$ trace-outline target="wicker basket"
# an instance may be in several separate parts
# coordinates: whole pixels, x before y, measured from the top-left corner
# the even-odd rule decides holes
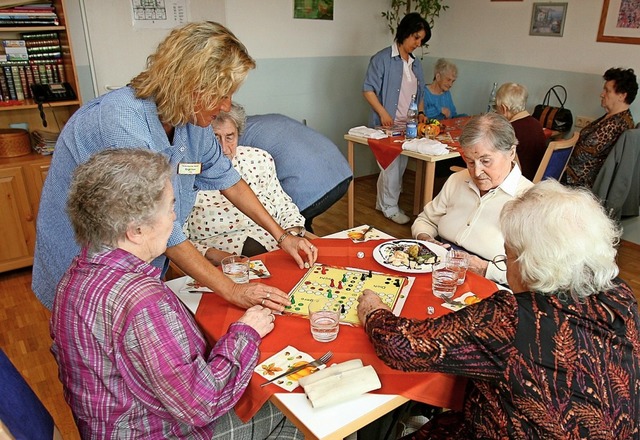
[[[23,129],[0,129],[0,157],[4,158],[28,155],[31,151],[31,146],[30,137],[28,131]]]

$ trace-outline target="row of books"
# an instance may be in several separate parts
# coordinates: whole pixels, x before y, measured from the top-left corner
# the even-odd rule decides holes
[[[20,39],[10,39],[2,40],[2,46],[4,49],[4,56],[1,60],[16,61],[23,61],[35,59],[57,59],[62,57],[62,49],[57,32],[41,32],[37,33],[23,33]]]
[[[29,61],[8,61],[0,62],[0,94],[3,101],[22,100],[32,98],[31,84],[45,84],[65,82],[66,78],[62,60],[53,61],[44,61],[33,60]]]
[[[32,98],[32,91],[30,85],[35,84],[45,84],[65,82],[66,78],[59,36],[57,32],[28,32],[20,34],[20,39],[2,41],[5,51],[5,56],[0,58],[0,97],[3,102],[12,101],[20,101]]]
[[[26,5],[15,6],[11,8],[4,8],[0,9],[0,27],[42,26],[57,26],[60,24],[59,19],[51,2],[38,3]]]

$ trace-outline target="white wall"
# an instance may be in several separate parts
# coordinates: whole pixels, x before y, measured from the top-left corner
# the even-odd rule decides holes
[[[226,0],[226,25],[244,42],[253,58],[290,58],[352,56],[370,56],[391,42],[392,36],[386,28],[386,23],[381,17],[381,11],[385,10],[389,0],[335,0],[334,5],[334,17],[333,21],[323,20],[293,19],[293,0]]]
[[[640,72],[640,45],[605,43],[596,41],[603,0],[565,0],[568,4],[563,37],[529,36],[533,0],[518,2],[496,2],[472,0],[449,1],[450,7],[438,20],[432,41],[432,55],[505,64],[602,75],[606,67],[617,66],[631,67]]]

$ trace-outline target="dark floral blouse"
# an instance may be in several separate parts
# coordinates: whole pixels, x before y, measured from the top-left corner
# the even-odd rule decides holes
[[[422,439],[456,438],[462,439],[640,439],[640,322],[637,303],[631,289],[618,278],[614,288],[578,303],[570,299],[564,302],[557,297],[528,292],[514,295],[506,291],[498,291],[491,298],[440,318],[421,321],[398,317],[387,311],[375,310],[367,319],[366,330],[380,358],[391,367],[406,371],[434,371],[469,377],[463,412],[448,411],[434,418],[409,438]]]
[[[578,140],[573,151],[566,170],[567,183],[574,186],[582,186],[591,188],[610,151],[624,130],[634,128],[634,121],[630,110],[626,110],[606,118],[605,114],[582,129]]]

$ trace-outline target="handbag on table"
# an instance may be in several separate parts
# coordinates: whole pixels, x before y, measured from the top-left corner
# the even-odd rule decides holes
[[[569,131],[573,124],[573,117],[571,111],[564,107],[567,97],[566,89],[561,85],[553,85],[546,93],[542,104],[536,105],[532,116],[540,121],[543,127],[552,130],[563,132]],[[552,92],[560,105],[559,107],[549,105]],[[564,99],[561,100],[556,89],[561,90],[564,94]]]

